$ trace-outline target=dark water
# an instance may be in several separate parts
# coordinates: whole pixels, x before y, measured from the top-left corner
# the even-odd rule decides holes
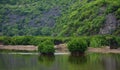
[[[46,56],[30,55],[25,55],[9,54],[0,54],[0,70],[120,70],[120,54],[101,54],[92,53],[88,54],[84,56],[79,57],[75,57],[67,55],[62,55],[48,56],[50,57]]]

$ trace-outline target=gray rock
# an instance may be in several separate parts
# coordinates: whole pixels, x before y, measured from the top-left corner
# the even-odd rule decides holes
[[[100,28],[100,30],[99,34],[111,34],[117,27],[117,20],[115,15],[111,13],[106,16],[106,20],[104,24],[104,27]]]

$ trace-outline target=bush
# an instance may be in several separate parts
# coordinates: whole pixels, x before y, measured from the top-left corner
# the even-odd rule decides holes
[[[106,40],[105,36],[94,36],[90,38],[90,47],[98,47],[107,46],[108,44],[107,40]]]
[[[52,42],[53,39],[49,37],[41,37],[37,36],[35,37],[34,37],[31,39],[29,43],[33,45],[37,46],[43,42],[47,40],[51,40]]]
[[[119,48],[120,46],[120,37],[116,37],[116,39],[115,39],[118,45]]]
[[[11,43],[11,37],[4,37],[3,42],[4,45],[10,45]]]
[[[68,42],[67,46],[68,44],[68,48],[72,55],[73,54],[74,56],[74,54],[77,55],[82,54],[86,51],[84,50],[87,50],[88,45],[86,40],[84,39],[75,39],[71,40],[70,42]]]
[[[38,45],[42,42],[44,41],[39,37],[33,37],[30,41],[29,43],[32,45],[38,46],[36,45]]]
[[[3,44],[4,37],[2,36],[0,36],[0,44]]]
[[[118,49],[116,48],[120,47],[120,37],[114,36],[107,36],[106,38],[108,42],[108,44],[110,47],[110,49]]]
[[[12,37],[4,37],[3,43],[6,45],[29,45],[31,43],[29,43],[32,38],[34,37],[31,36],[16,36]]]
[[[55,51],[54,45],[53,41],[49,40],[47,40],[39,44],[38,49],[39,52],[44,55],[53,55]]]

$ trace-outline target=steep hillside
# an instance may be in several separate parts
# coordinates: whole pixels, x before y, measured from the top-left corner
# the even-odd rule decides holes
[[[1,25],[0,29],[0,33],[1,31],[3,35],[11,36],[26,35],[47,35],[47,36],[52,34],[52,30],[51,30],[56,22],[56,19],[61,15],[63,11],[65,12],[67,8],[75,2],[75,0],[0,0],[0,27]]]
[[[60,36],[72,36],[89,35],[106,34],[111,34],[118,35],[120,34],[120,30],[118,29],[120,29],[119,24],[120,26],[120,0],[85,0],[79,1],[79,0],[72,5],[70,7],[67,11],[67,13],[63,14],[57,21],[57,23],[54,30],[55,35]]]
[[[120,35],[120,0],[0,0],[0,35],[13,36],[32,35],[37,36],[35,35],[50,36],[73,36],[90,35],[107,34]]]

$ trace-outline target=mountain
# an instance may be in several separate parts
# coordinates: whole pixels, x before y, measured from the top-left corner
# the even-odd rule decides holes
[[[65,12],[67,8],[75,2],[75,0],[0,0],[0,26],[1,24],[0,31],[1,31],[3,35],[10,36],[17,36],[21,35],[19,36],[26,35],[41,35],[50,36],[52,33],[53,26],[55,25],[56,21],[57,18],[62,15],[63,11]]]
[[[0,33],[1,35],[10,36],[17,36],[28,35],[39,36],[37,35],[46,36],[72,36],[91,35],[96,35],[103,34],[103,35],[107,34],[116,35],[120,35],[120,0],[16,0],[0,0]]]
[[[61,18],[57,20],[57,23],[54,30],[56,31],[54,31],[57,35],[58,36],[73,36],[90,35],[106,34],[119,35],[120,33],[120,29],[119,31],[120,27],[119,28],[120,24],[120,0],[83,0],[79,0],[72,5],[70,7],[67,11],[68,12],[64,14],[60,17]]]

